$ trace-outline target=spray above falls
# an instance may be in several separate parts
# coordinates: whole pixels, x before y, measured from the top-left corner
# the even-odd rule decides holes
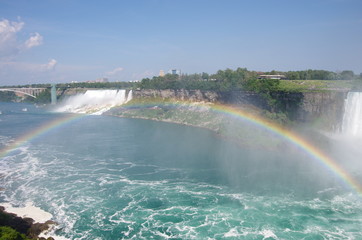
[[[83,113],[87,114],[100,115],[113,107],[121,105],[131,100],[132,98],[132,89],[127,94],[126,90],[88,90],[84,93],[75,95],[63,100],[54,110],[56,112],[62,112]]]
[[[342,132],[347,135],[357,137],[361,137],[362,139],[362,92],[349,92],[345,101],[345,109],[343,119],[342,128]]]

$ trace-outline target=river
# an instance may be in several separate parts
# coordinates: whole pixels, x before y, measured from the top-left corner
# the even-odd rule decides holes
[[[0,166],[0,183],[1,191],[0,202],[15,207],[33,206],[50,214],[59,225],[53,235],[59,239],[253,239],[362,239],[362,202],[361,197],[339,183],[339,179],[317,163],[303,155],[295,152],[250,149],[229,141],[208,130],[174,124],[135,119],[127,119],[108,116],[75,116],[62,113],[51,113],[31,105],[11,103],[0,103],[0,147],[2,151]],[[71,118],[52,125],[48,123],[67,116]],[[44,129],[40,127],[50,125]]]

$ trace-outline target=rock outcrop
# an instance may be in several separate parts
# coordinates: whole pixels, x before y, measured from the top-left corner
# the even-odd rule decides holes
[[[6,226],[10,227],[32,239],[38,239],[39,234],[44,231],[48,230],[50,225],[54,225],[56,223],[50,220],[44,223],[35,223],[33,219],[31,218],[22,218],[18,216],[15,214],[6,212],[4,207],[0,206],[0,226]],[[46,239],[49,240],[54,240],[54,239],[50,237]]]
[[[137,90],[133,91],[133,97],[136,98],[155,98],[172,99],[186,101],[184,100],[190,101],[194,101],[215,102],[220,101],[220,94],[214,91],[189,90],[182,89],[178,90],[174,90],[170,89],[160,90],[146,89],[144,90]]]
[[[287,112],[291,119],[300,123],[316,124],[314,125],[325,130],[339,131],[340,130],[344,112],[344,105],[345,101],[348,92],[327,91],[329,92],[315,92],[293,93],[285,93],[279,96],[281,101],[279,101],[281,110]]]
[[[276,109],[287,114],[290,119],[299,123],[311,123],[316,125],[324,130],[337,131],[340,129],[344,111],[344,101],[347,95],[347,91],[327,91],[323,92],[280,92],[273,94],[278,103]],[[262,109],[270,110],[266,101],[259,95],[257,93],[242,91],[219,92],[213,91],[189,90],[173,90],[169,89],[163,90],[157,90],[147,89],[145,90],[136,90],[132,93],[134,98],[154,98],[171,99],[185,101],[197,101],[226,104],[239,105],[247,104],[255,106]]]

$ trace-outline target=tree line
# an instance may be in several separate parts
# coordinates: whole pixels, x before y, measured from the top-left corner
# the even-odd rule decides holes
[[[139,83],[138,87],[141,89],[176,89],[199,90],[229,91],[234,90],[255,90],[256,86],[261,83],[264,83],[264,81],[258,81],[258,73],[254,71],[249,71],[245,68],[237,68],[236,70],[228,69],[224,70],[220,70],[213,74],[204,73],[187,75],[188,74],[179,75],[171,74],[167,74],[164,76],[156,76],[152,78],[145,78]],[[267,79],[271,81],[264,84],[269,85],[278,85],[279,81],[276,79]]]
[[[345,70],[341,72],[334,72],[323,70],[306,70],[304,71],[289,71],[285,73],[286,79],[293,80],[352,80],[357,79],[362,76],[355,75],[353,71],[349,70]]]
[[[228,69],[224,70],[220,70],[213,74],[204,73],[187,75],[189,74],[178,75],[172,74],[167,74],[164,76],[156,76],[152,78],[143,78],[138,87],[142,89],[187,89],[214,90],[219,91],[242,90],[246,90],[255,91],[265,87],[275,89],[279,81],[274,81],[278,79],[268,79],[268,81],[264,81],[260,76],[261,74],[268,75],[280,75],[284,76],[283,79],[290,80],[349,80],[362,79],[362,75],[355,75],[353,71],[347,70],[340,72],[334,72],[323,70],[314,70],[292,71],[285,72],[272,70],[274,71],[261,73],[254,71],[250,71],[245,68],[237,68],[236,70]]]
[[[172,74],[167,74],[163,76],[155,76],[152,78],[144,78],[138,85],[138,89],[171,89],[176,90],[180,89],[193,90],[208,90],[225,92],[230,91],[249,91],[257,93],[268,103],[271,108],[277,104],[276,100],[272,93],[280,91],[279,85],[281,80],[277,79],[267,79],[260,76],[263,75],[282,75],[283,79],[292,80],[347,80],[362,79],[362,75],[358,76],[353,73],[353,71],[346,70],[338,73],[324,70],[315,70],[293,71],[284,72],[280,71],[274,71],[261,73],[254,71],[250,71],[245,68],[237,68],[236,70],[228,69],[224,70],[220,70],[213,74],[204,73],[187,75],[187,74],[180,75]]]

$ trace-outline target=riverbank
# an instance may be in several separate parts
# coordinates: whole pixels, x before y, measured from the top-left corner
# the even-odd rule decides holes
[[[53,221],[49,220],[49,214],[51,217],[51,214],[45,212],[32,206],[28,206],[23,208],[14,208],[9,204],[1,204],[4,206],[0,206],[0,235],[1,239],[14,240],[33,240],[37,239],[42,240],[54,240],[54,238],[47,236],[42,233],[49,231],[56,223]],[[35,219],[28,217],[30,213],[35,214]]]
[[[123,105],[112,109],[104,114],[118,117],[142,119],[179,124],[207,129],[214,132],[220,137],[233,142],[241,146],[253,149],[261,149],[274,151],[278,151],[284,149],[283,151],[294,151],[294,149],[285,150],[285,139],[281,138],[278,134],[274,134],[275,129],[279,129],[281,136],[283,132],[293,133],[307,139],[311,142],[323,142],[324,147],[328,150],[330,143],[329,138],[325,136],[323,128],[318,127],[321,123],[317,121],[316,127],[309,128],[315,123],[309,122],[308,129],[301,123],[290,121],[284,113],[274,113],[250,104],[222,104],[215,102],[193,101],[183,101],[171,98],[145,97],[140,98],[135,98]]]
[[[213,131],[221,137],[231,140],[241,145],[254,148],[273,149],[277,149],[284,142],[274,136],[264,128],[259,126],[261,124],[256,121],[278,125],[279,122],[271,120],[272,116],[269,119],[264,116],[267,114],[271,114],[251,105],[225,106],[216,103],[204,102],[200,102],[178,101],[155,98],[150,99],[134,99],[128,103],[119,107],[110,110],[105,114],[119,117],[144,119],[185,125],[207,129]],[[254,119],[249,118],[253,116]]]

